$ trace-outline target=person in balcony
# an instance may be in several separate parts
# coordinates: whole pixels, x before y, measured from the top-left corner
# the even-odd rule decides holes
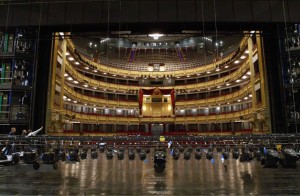
[[[27,134],[27,130],[24,129],[22,132],[22,136],[24,136],[24,138]]]
[[[8,135],[11,136],[16,135],[16,128],[14,127],[12,127],[11,130]]]

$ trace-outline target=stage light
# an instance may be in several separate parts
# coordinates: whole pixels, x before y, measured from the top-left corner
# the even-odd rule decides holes
[[[254,157],[258,160],[256,161],[261,161],[262,153],[259,149],[256,149],[254,152]]]
[[[166,153],[165,149],[159,148],[160,149],[156,149],[154,153],[154,169],[156,173],[163,173],[165,169],[166,159]]]
[[[93,159],[97,159],[98,158],[98,154],[97,149],[96,147],[92,147],[91,150],[91,158]]]
[[[189,160],[191,156],[191,152],[187,150],[184,152],[184,158],[185,160]]]
[[[206,154],[206,158],[209,160],[213,159],[213,148],[211,145],[207,150]]]
[[[135,154],[134,150],[130,148],[129,150],[128,148],[128,156],[129,160],[134,160],[135,158]]]
[[[227,160],[229,157],[229,152],[228,151],[224,151],[223,153],[222,151],[222,156],[224,160]]]
[[[114,155],[113,154],[113,149],[111,148],[107,148],[106,155],[107,160],[111,160],[112,159]]]
[[[78,153],[79,152],[78,148],[73,147],[69,147],[66,157],[69,161],[74,161],[78,162],[80,161]]]
[[[26,147],[25,147],[24,151],[19,155],[12,156],[12,163],[15,164],[16,164],[21,160],[26,164],[33,164],[38,159],[38,155],[37,150],[28,146]],[[8,160],[8,156],[3,153],[5,150],[2,149],[2,152],[0,150],[0,159],[3,165],[3,160]]]
[[[124,158],[124,151],[119,150],[117,153],[117,156],[118,160],[123,160]]]
[[[196,148],[195,151],[195,158],[196,160],[200,160],[202,157],[202,152],[201,148]]]
[[[171,152],[172,155],[174,160],[178,160],[180,156],[180,153],[178,149],[176,148],[174,149],[172,149]]]
[[[146,159],[147,155],[145,150],[141,150],[139,154],[140,160],[144,161]]]
[[[252,160],[253,158],[253,156],[250,150],[248,145],[245,145],[244,147],[243,145],[242,152],[240,159],[240,162],[246,162],[244,161],[248,162]]]
[[[81,149],[80,152],[80,158],[82,159],[86,159],[87,157],[87,153],[88,149],[85,147]]]
[[[66,154],[63,148],[59,148],[58,150],[57,148],[57,153],[54,154],[57,154],[57,158],[56,158],[58,162],[59,160],[64,161],[66,160]]]
[[[232,154],[233,158],[237,160],[239,157],[240,156],[239,149],[238,147],[235,147],[232,152]]]
[[[296,151],[290,148],[287,148],[283,150],[283,165],[284,167],[293,168],[297,167],[296,161],[299,160],[298,153],[297,155]]]
[[[272,149],[268,149],[264,148],[265,153],[265,157],[262,158],[261,163],[263,165],[265,165],[265,167],[277,168],[278,166],[278,164],[281,159],[281,157],[277,151],[277,150]]]
[[[100,143],[99,146],[99,151],[102,153],[105,151],[106,143]]]

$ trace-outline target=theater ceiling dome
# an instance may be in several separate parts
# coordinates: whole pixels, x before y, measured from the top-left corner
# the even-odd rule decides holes
[[[128,33],[122,34],[114,34],[112,31],[109,36],[104,33],[79,33],[71,35],[71,39],[74,44],[78,54],[88,58],[97,63],[108,66],[127,70],[142,71],[172,71],[195,68],[212,63],[229,55],[238,49],[240,41],[242,40],[243,34],[223,34],[207,33],[204,37],[203,34],[189,33],[163,34],[165,33],[133,34]]]

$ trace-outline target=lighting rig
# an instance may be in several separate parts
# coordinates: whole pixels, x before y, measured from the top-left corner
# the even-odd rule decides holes
[[[91,159],[98,159],[98,152],[105,153],[107,160],[112,160],[117,153],[117,160],[124,160],[126,151],[129,160],[134,160],[137,153],[141,161],[148,159],[147,154],[154,148],[152,158],[155,172],[160,173],[164,172],[166,167],[167,153],[169,151],[175,161],[179,159],[182,152],[184,160],[190,160],[193,153],[196,160],[202,159],[202,154],[205,153],[205,158],[211,161],[216,157],[216,153],[220,154],[223,162],[231,157],[242,162],[248,162],[255,159],[259,161],[266,167],[278,167],[279,164],[285,167],[296,167],[300,154],[300,134],[292,134],[276,135],[272,135],[250,135],[228,136],[179,136],[165,137],[165,142],[160,142],[159,137],[151,136],[125,136],[103,137],[65,137],[43,136],[25,137],[0,135],[0,164],[4,165],[31,164],[35,170],[39,169],[42,164],[53,165],[53,169],[57,169],[59,161],[65,161],[78,162],[87,158],[89,151]]]

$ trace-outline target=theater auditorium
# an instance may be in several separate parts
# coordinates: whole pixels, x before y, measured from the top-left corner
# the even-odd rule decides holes
[[[0,3],[0,194],[9,195],[212,195],[232,194],[237,195],[300,195],[299,182],[300,132],[300,15],[297,9],[300,4],[295,0],[98,0],[7,0]]]

